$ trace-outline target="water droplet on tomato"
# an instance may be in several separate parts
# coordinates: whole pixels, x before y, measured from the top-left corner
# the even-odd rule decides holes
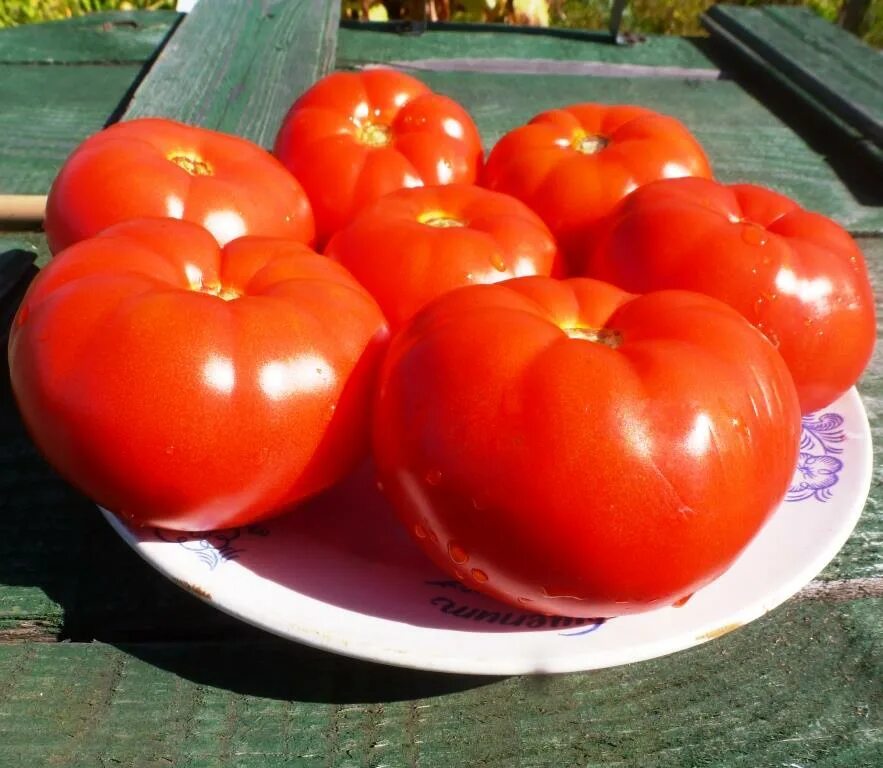
[[[484,583],[488,581],[488,577],[486,573],[482,570],[477,568],[473,568],[471,572],[472,577],[475,581],[480,583]]]
[[[478,498],[472,498],[472,505],[474,509],[478,511],[482,511],[486,509],[486,503]]]
[[[448,552],[453,562],[460,564],[465,563],[468,559],[468,553],[459,545],[453,541],[448,544]]]
[[[428,471],[425,477],[425,481],[432,486],[438,486],[441,482],[442,478],[442,474],[441,470],[437,469],[433,469]]]
[[[744,242],[749,245],[756,246],[762,246],[766,244],[769,238],[768,233],[764,229],[757,225],[752,223],[744,223],[742,227],[741,236]]]
[[[377,490],[382,493],[385,489],[385,487],[382,481],[378,479],[377,479],[375,483]]]
[[[533,600],[529,598],[520,596],[518,597],[517,598],[517,602],[523,605],[527,605],[533,602]]]
[[[684,596],[675,601],[672,605],[674,607],[681,607],[685,605],[689,601],[693,595],[693,593]]]
[[[781,343],[776,333],[762,322],[756,324],[757,329],[762,332],[773,346],[778,349]]]
[[[414,534],[417,538],[421,539],[425,539],[427,536],[426,530],[419,524],[415,524],[414,529],[413,527]]]

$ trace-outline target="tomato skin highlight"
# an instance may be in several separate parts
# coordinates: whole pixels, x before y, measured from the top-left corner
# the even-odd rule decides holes
[[[678,179],[651,183],[627,197],[584,245],[582,274],[611,282],[633,293],[675,288],[697,291],[729,303],[776,344],[794,378],[804,414],[826,407],[855,384],[869,362],[877,336],[873,293],[862,252],[846,231],[829,218],[805,210],[785,196],[764,188],[747,184],[725,185],[702,179]]]
[[[378,301],[394,331],[425,304],[452,289],[471,284],[500,282],[517,276],[557,274],[561,268],[560,255],[552,235],[537,215],[515,198],[464,184],[398,190],[382,198],[362,211],[355,220],[333,237],[325,251],[326,255],[344,265]]]
[[[483,152],[477,128],[466,110],[451,98],[435,93],[414,77],[389,69],[374,69],[357,73],[337,72],[324,77],[296,100],[281,124],[273,152],[305,188],[315,213],[320,246],[326,244],[330,236],[347,224],[364,206],[399,188],[475,182],[482,163]]]
[[[203,530],[247,524],[284,511],[343,477],[368,451],[370,400],[389,333],[378,305],[341,266],[293,241],[253,237],[237,239],[221,249],[208,231],[188,222],[167,219],[125,221],[58,254],[38,275],[21,304],[10,334],[9,359],[13,390],[25,423],[39,449],[62,475],[96,501],[133,523],[185,530]]]
[[[524,202],[542,218],[551,230],[568,258],[577,253],[594,225],[604,218],[621,199],[639,186],[658,179],[685,176],[712,177],[710,164],[701,146],[683,124],[671,117],[637,106],[584,103],[544,112],[503,136],[491,151],[482,174],[482,186],[510,194]]]
[[[689,292],[663,291],[636,297],[607,284],[582,278],[563,281],[529,276],[490,286],[473,286],[452,291],[426,307],[394,337],[382,370],[374,414],[373,447],[380,480],[407,531],[438,565],[470,587],[528,611],[578,617],[609,617],[671,604],[722,574],[783,499],[796,467],[801,422],[795,387],[780,356],[765,338],[732,309],[714,299]]]
[[[112,125],[88,138],[69,156],[53,183],[48,198],[44,225],[50,250],[55,253],[83,239],[94,236],[111,225],[134,218],[170,217],[198,223],[208,229],[222,245],[238,237],[249,235],[286,238],[310,244],[315,240],[315,226],[308,200],[301,186],[269,152],[245,139],[161,118],[142,118]]]

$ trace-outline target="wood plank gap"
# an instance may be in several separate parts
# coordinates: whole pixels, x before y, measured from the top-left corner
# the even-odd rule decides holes
[[[21,643],[52,643],[58,641],[58,637],[52,625],[45,622],[29,620],[24,620],[14,625],[0,628],[0,644]]]
[[[721,70],[714,68],[704,68],[611,63],[596,61],[562,60],[535,58],[460,57],[456,58],[432,58],[358,64],[353,68],[360,69],[394,68],[404,70],[458,72],[475,72],[500,74],[553,75],[580,75],[596,77],[629,78],[637,77],[685,79],[690,80],[716,80],[722,78]]]
[[[123,117],[127,119],[150,116],[160,116],[242,136],[265,146],[271,145],[283,117],[295,99],[333,67],[340,10],[340,3],[321,0],[226,0],[223,14],[210,2],[199,3],[183,21],[136,92]]]
[[[879,146],[883,147],[883,126],[874,107],[849,99],[827,82],[825,74],[819,74],[804,67],[790,55],[741,20],[750,18],[751,13],[757,13],[755,9],[732,8],[725,6],[712,6],[703,17],[703,21],[712,33],[719,29],[723,29],[745,46],[751,49],[789,80]]]

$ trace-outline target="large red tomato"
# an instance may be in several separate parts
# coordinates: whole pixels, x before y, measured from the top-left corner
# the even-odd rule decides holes
[[[380,69],[356,73],[334,73],[320,80],[296,101],[284,120],[276,140],[275,153],[303,185],[311,201],[316,218],[319,241],[324,242],[365,205],[394,190],[404,187],[475,182],[483,156],[479,133],[466,111],[452,99],[435,93],[415,78],[393,70]]]
[[[326,255],[342,263],[376,298],[392,327],[397,328],[430,300],[452,289],[473,283],[493,283],[517,276],[548,275],[558,268],[558,250],[552,235],[540,219],[522,203],[511,197],[470,185],[450,185],[399,190],[386,196],[362,211],[353,222],[335,235],[326,249]]]
[[[483,184],[489,188],[508,193],[522,200],[541,216],[555,235],[567,255],[577,249],[593,225],[609,213],[615,204],[637,187],[657,179],[687,176],[711,177],[711,171],[707,158],[698,142],[679,121],[642,107],[581,104],[542,113],[504,136],[491,151],[483,175]]]
[[[190,530],[237,526],[275,514],[337,481],[367,450],[369,406],[379,360],[388,334],[378,305],[345,269],[297,242],[254,237],[238,239],[221,250],[209,233],[194,224],[167,219],[127,221],[61,252],[38,276],[25,297],[11,328],[9,356],[13,389],[26,424],[40,450],[63,475],[99,503],[135,523]]]
[[[605,283],[580,278],[564,281],[530,276],[495,285],[462,287],[433,302],[394,337],[382,371],[374,418],[374,455],[383,485],[404,524],[435,562],[474,589],[534,611],[581,617],[614,616],[676,602],[720,574],[752,538],[783,497],[795,470],[801,424],[797,396],[787,368],[771,344],[736,312],[716,299],[689,292],[665,291],[635,297]]]
[[[164,119],[146,118],[115,124],[84,141],[68,158],[50,189],[45,218],[46,237],[53,254],[118,222],[141,217],[170,217],[199,223],[210,231],[221,244],[244,235],[280,237],[311,243],[315,233],[313,217],[304,190],[269,152],[244,139]]]
[[[727,186],[703,179],[679,179],[648,184],[625,199],[587,245],[585,274],[614,283],[633,293],[675,288],[699,291],[720,299],[737,309],[778,347],[795,380],[803,412],[809,412],[828,405],[855,383],[872,356],[876,334],[874,300],[862,253],[848,233],[829,218],[804,210],[787,197],[751,184]]]

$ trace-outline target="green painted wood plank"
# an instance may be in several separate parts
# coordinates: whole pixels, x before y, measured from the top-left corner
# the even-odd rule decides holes
[[[639,104],[673,115],[683,121],[703,143],[712,161],[716,175],[725,182],[745,181],[767,185],[800,201],[805,206],[831,216],[848,228],[859,231],[883,231],[883,190],[850,190],[822,155],[735,82],[639,78],[594,78],[563,76],[550,77],[456,72],[421,72],[415,74],[433,88],[460,101],[475,118],[487,148],[505,133],[543,110],[581,101]]]
[[[181,16],[173,11],[133,11],[91,14],[60,21],[41,24],[31,24],[0,30],[0,63],[80,64],[85,63],[137,63],[149,60],[161,45]]]
[[[96,766],[100,765],[265,768],[280,766],[366,766],[444,768],[454,765],[495,767],[604,766],[671,768],[683,766],[793,766],[874,768],[883,756],[883,624],[879,621],[883,600],[863,600],[834,605],[803,603],[787,606],[737,632],[695,649],[658,660],[592,673],[542,678],[487,679],[415,673],[358,662],[278,641],[179,645],[28,644],[0,645],[0,765]]]
[[[632,65],[702,68],[715,68],[714,64],[704,52],[707,40],[669,36],[650,36],[641,42],[630,45],[614,45],[608,42],[609,35],[562,36],[551,31],[544,34],[528,31],[516,31],[505,33],[483,29],[476,31],[464,29],[432,29],[419,36],[402,35],[374,29],[343,28],[338,32],[337,55],[338,66],[438,58],[475,57],[588,61]]]
[[[883,58],[874,49],[863,45],[853,36],[829,24],[806,9],[754,8],[720,5],[707,11],[710,31],[722,29],[758,55],[834,113],[877,144],[883,147]]]
[[[180,25],[135,94],[125,117],[164,116],[240,135],[267,146],[272,144],[282,118],[297,96],[332,67],[340,9],[339,3],[322,0],[225,0],[222,13],[214,3],[200,2]]]
[[[52,66],[0,64],[0,159],[0,193],[45,194],[65,158],[85,138],[102,127],[126,95],[141,70],[141,64],[108,65]]]
[[[738,72],[740,84],[753,93],[788,124],[803,136],[815,137],[814,143],[831,162],[844,161],[853,168],[862,168],[859,174],[865,178],[864,187],[877,186],[871,179],[883,169],[883,150],[830,110],[811,93],[792,80],[706,14],[701,19],[715,39],[716,49],[723,66],[732,74]]]
[[[0,638],[13,639],[33,630],[41,636],[81,639],[207,639],[219,637],[254,637],[258,632],[205,605],[165,579],[128,549],[99,515],[93,504],[62,481],[40,458],[24,430],[12,400],[7,373],[0,374]],[[878,591],[883,571],[883,351],[877,351],[859,387],[868,410],[875,446],[875,475],[870,497],[854,534],[819,578],[830,581],[861,580],[810,589],[806,597],[819,600]],[[0,234],[0,255],[16,247],[35,251],[38,265],[49,259],[44,237],[38,233]],[[877,286],[883,286],[883,238],[859,238]],[[877,317],[883,319],[883,289],[878,290]]]

